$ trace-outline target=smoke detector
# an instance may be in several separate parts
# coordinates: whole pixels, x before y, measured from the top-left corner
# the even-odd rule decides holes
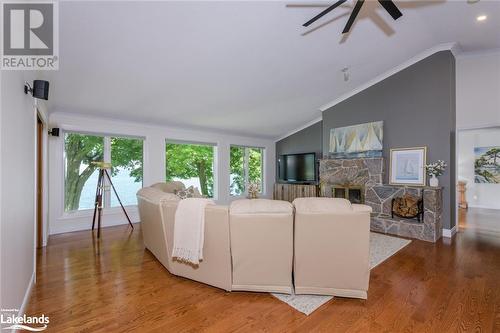
[[[346,82],[350,79],[348,78],[350,78],[349,69],[348,67],[344,67],[341,71],[342,71],[345,83]]]

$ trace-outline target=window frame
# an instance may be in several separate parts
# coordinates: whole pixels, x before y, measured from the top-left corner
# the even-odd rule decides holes
[[[167,137],[164,141],[165,145],[164,150],[165,170],[164,174],[165,178],[164,180],[166,181],[168,163],[167,148],[167,144],[197,145],[211,146],[213,150],[213,162],[212,166],[213,182],[213,197],[210,198],[217,201],[219,197],[218,184],[218,158],[219,154],[218,149],[218,144],[214,142],[205,141],[183,140],[175,139],[171,139]]]
[[[66,147],[65,142],[66,134],[74,134],[103,137],[103,152],[104,162],[111,163],[111,137],[115,138],[134,139],[142,141],[142,154],[143,176],[141,187],[144,187],[144,176],[145,148],[146,138],[141,136],[128,135],[86,131],[72,130],[61,130],[62,144],[62,165],[63,163],[62,172],[62,203],[62,213],[63,217],[85,215],[94,210],[94,208],[90,208],[67,211],[65,210],[66,190],[66,184],[65,180],[66,174]],[[103,210],[110,211],[121,209],[119,205],[112,207],[111,204],[111,188],[104,191],[103,202]],[[109,182],[105,177],[105,186],[110,186]],[[127,205],[124,207],[137,207],[136,203],[135,205]]]
[[[265,173],[264,175],[265,168],[264,164],[265,160],[264,156],[265,154],[265,147],[253,146],[242,145],[236,144],[229,144],[229,160],[228,158],[229,165],[229,196],[233,198],[243,197],[248,195],[248,187],[245,185],[248,184],[249,178],[249,153],[250,149],[259,149],[261,152],[260,161],[261,159],[261,181],[259,194],[265,195],[264,187],[265,189]],[[244,149],[243,161],[244,183],[244,191],[240,194],[237,195],[231,194],[231,166],[230,168],[231,162],[231,147],[240,148]]]

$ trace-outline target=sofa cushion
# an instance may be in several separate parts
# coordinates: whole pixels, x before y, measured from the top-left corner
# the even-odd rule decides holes
[[[293,205],[298,213],[336,213],[341,212],[352,211],[352,206],[349,200],[338,198],[320,198],[313,197],[309,198],[298,198],[293,201]]]
[[[240,199],[232,202],[230,206],[230,214],[234,215],[239,214],[293,214],[293,206],[289,202],[285,201],[278,200],[260,199]]]
[[[169,201],[169,202],[173,201],[176,202],[180,200],[179,197],[172,193],[167,193],[160,190],[156,188],[150,187],[146,187],[141,189],[137,192],[137,197],[139,197],[156,204],[163,202]]]
[[[178,181],[171,181],[167,182],[161,182],[151,185],[151,187],[155,188],[167,193],[173,193],[177,190],[184,190],[185,186],[182,182]]]

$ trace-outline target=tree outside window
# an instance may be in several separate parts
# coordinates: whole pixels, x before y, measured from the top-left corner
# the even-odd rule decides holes
[[[65,211],[72,211],[80,209],[80,203],[84,186],[89,187],[96,187],[97,183],[97,168],[91,162],[104,161],[104,138],[100,136],[85,135],[76,133],[65,133],[65,159],[66,163],[65,174]],[[84,198],[86,202],[82,202],[82,209],[91,209],[93,204],[88,202],[88,198]]]
[[[209,197],[214,197],[214,146],[207,144],[194,144],[166,142],[166,181],[180,180],[187,186],[192,185],[199,188],[200,192]]]
[[[230,146],[230,194],[233,196],[239,196],[246,193],[246,185],[250,182],[254,183],[256,182],[260,184],[260,192],[262,192],[263,186],[263,149],[261,148],[237,146]]]
[[[64,208],[66,212],[94,208],[95,193],[97,184],[98,170],[92,162],[105,161],[106,152],[110,152],[113,167],[110,171],[110,176],[124,205],[133,205],[137,203],[135,195],[138,189],[142,187],[143,169],[143,139],[110,137],[73,133],[65,133],[65,177]],[[114,193],[105,194],[105,207],[111,207],[119,205]]]

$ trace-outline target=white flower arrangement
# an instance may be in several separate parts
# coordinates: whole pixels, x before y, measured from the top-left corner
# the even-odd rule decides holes
[[[248,198],[253,199],[254,199],[258,198],[258,194],[260,191],[260,182],[256,181],[258,182],[250,182],[247,184],[248,192]]]
[[[431,176],[441,176],[444,172],[447,166],[446,162],[442,160],[438,160],[437,162],[428,164],[425,167],[428,175]]]

